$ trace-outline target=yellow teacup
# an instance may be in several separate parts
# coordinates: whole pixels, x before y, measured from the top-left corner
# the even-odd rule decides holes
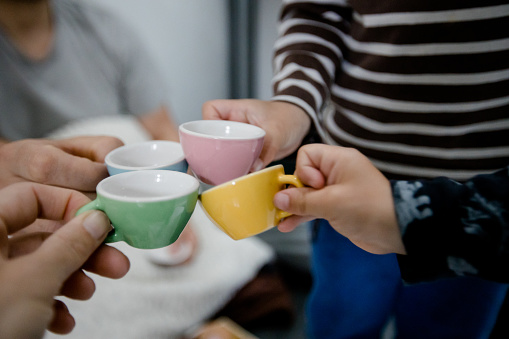
[[[282,219],[291,215],[291,214],[276,208],[273,203],[273,199],[276,193],[286,188],[286,185],[303,186],[299,179],[293,175],[285,175],[283,165],[277,165],[241,177],[223,184],[214,187],[202,193],[200,198],[204,211],[214,223],[234,240],[243,239],[263,232],[279,224]]]

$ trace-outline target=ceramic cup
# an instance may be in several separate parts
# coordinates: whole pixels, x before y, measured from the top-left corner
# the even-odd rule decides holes
[[[136,248],[147,249],[161,248],[172,244],[179,236],[188,222],[195,208],[198,197],[199,184],[197,179],[190,175],[181,172],[161,170],[142,170],[123,173],[109,177],[101,181],[96,188],[97,198],[80,209],[77,214],[93,209],[102,210],[107,214],[114,228],[108,235],[105,243],[123,241]]]
[[[262,150],[265,131],[257,126],[239,122],[218,120],[200,120],[185,123],[179,126],[180,141],[186,158],[194,174],[204,183],[210,185],[218,185],[247,174]]]
[[[209,189],[200,195],[200,200],[205,212],[214,223],[234,240],[243,239],[263,232],[279,224],[282,219],[291,215],[291,214],[276,208],[273,203],[273,198],[278,191],[285,189],[287,184],[299,187],[303,186],[299,179],[293,175],[285,175],[283,165],[276,165],[247,175]]]
[[[129,144],[115,149],[106,156],[105,161],[109,174],[113,175],[130,171],[141,170],[172,170],[187,173],[188,165],[181,146],[178,142],[154,140],[156,141],[151,141]]]

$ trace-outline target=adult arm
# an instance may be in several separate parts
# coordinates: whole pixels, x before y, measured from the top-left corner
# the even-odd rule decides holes
[[[166,106],[161,106],[155,110],[142,115],[138,118],[140,122],[143,126],[150,134],[154,140],[162,140],[179,141],[178,128],[169,110]]]

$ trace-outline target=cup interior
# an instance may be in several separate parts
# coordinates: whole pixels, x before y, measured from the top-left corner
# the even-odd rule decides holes
[[[233,121],[219,120],[198,120],[185,123],[179,126],[180,133],[188,134],[205,138],[224,139],[242,140],[263,138],[265,135],[265,131],[261,128],[250,124]]]
[[[199,189],[199,183],[197,179],[190,175],[181,172],[160,170],[146,170],[140,171],[127,172],[108,177],[100,182],[97,187],[97,193],[111,199],[123,201],[140,202],[161,201],[174,199],[191,194]]]
[[[110,152],[105,159],[105,163],[109,166],[125,170],[135,170],[154,169],[172,165],[185,159],[184,153],[180,144],[176,142],[168,141],[147,141],[149,142],[144,142],[122,146]]]

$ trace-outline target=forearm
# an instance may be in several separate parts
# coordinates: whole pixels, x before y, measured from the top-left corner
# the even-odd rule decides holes
[[[155,112],[148,113],[139,117],[139,120],[143,127],[147,130],[154,140],[162,140],[179,141],[178,130],[176,124],[173,120],[169,111],[165,106],[161,106],[161,107],[154,111]]]
[[[443,178],[426,181],[392,181],[392,186],[396,210],[404,244],[408,255],[399,257],[403,280],[410,282],[417,282],[461,275],[475,276],[496,281],[509,282],[509,242],[509,167],[489,175],[479,175],[462,184]]]

